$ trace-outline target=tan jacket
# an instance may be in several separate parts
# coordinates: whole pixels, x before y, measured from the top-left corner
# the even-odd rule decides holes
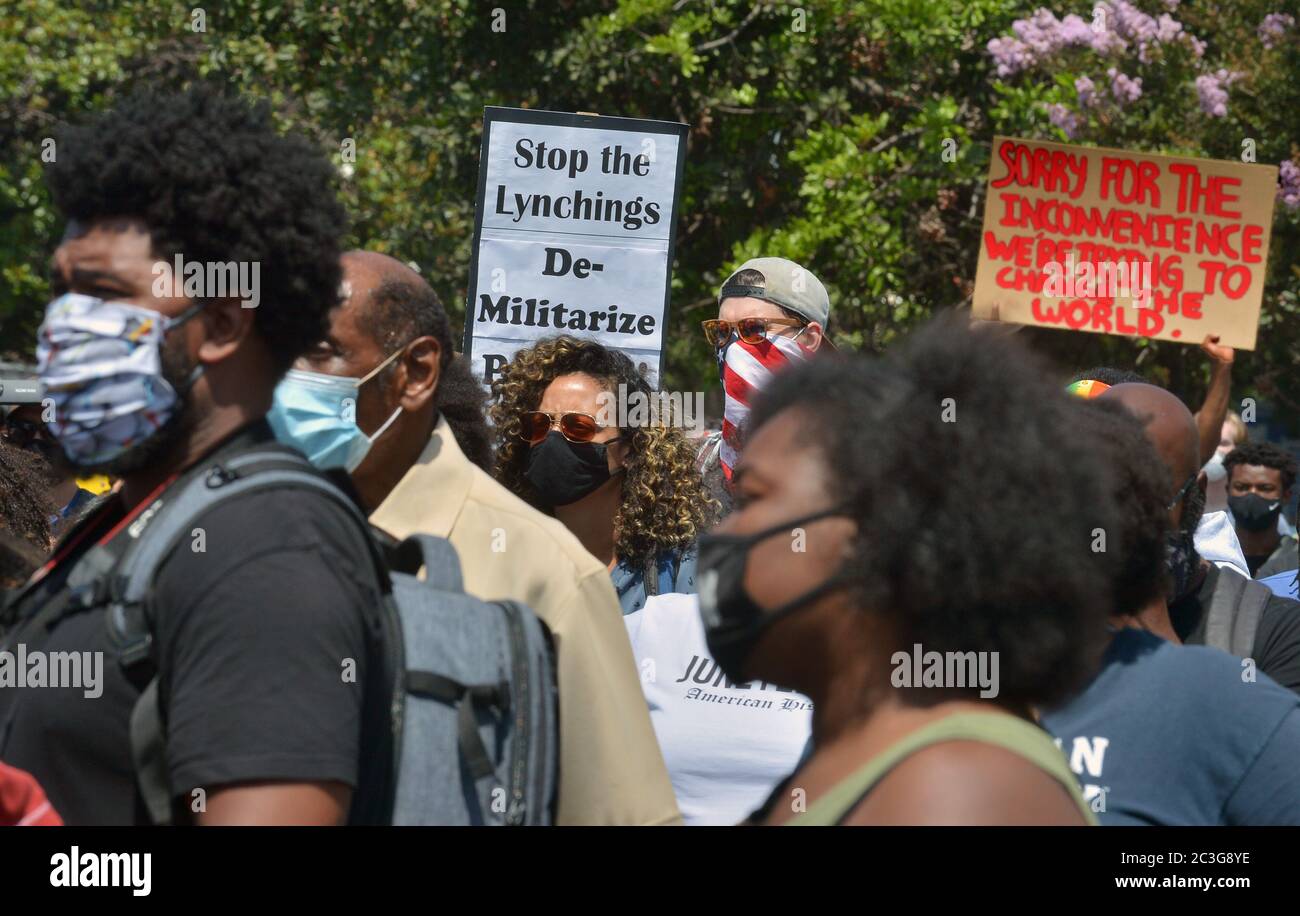
[[[562,523],[533,509],[471,463],[461,452],[445,420],[441,418],[426,450],[370,518],[372,523],[397,539],[421,532],[448,538],[460,556],[466,591],[483,599],[514,599],[528,604],[551,629],[556,643],[561,742],[557,823],[563,825],[615,824],[638,825],[680,823],[680,814],[651,722],[617,597],[605,568]]]

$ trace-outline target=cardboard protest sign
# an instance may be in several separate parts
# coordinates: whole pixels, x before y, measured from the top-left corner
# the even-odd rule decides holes
[[[1207,333],[1220,335],[1222,345],[1254,350],[1265,277],[1278,171],[1276,167],[994,137],[973,303],[975,316],[1025,324],[1199,343]]]
[[[488,386],[519,350],[544,337],[565,334],[591,339],[626,353],[657,386],[660,373],[687,127],[678,123],[490,107],[485,109],[473,255],[466,316],[465,350],[478,377]]]

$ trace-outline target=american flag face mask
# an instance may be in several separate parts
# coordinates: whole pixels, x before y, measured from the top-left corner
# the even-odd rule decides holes
[[[814,352],[793,339],[770,334],[760,343],[752,344],[738,338],[734,339],[719,351],[720,376],[723,383],[725,404],[719,457],[725,479],[730,480],[742,446],[742,436],[748,417],[752,400],[774,375],[806,359]]]

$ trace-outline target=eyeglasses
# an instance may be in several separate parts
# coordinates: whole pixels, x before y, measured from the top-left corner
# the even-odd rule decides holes
[[[608,428],[600,426],[594,417],[584,413],[570,412],[559,415],[553,415],[540,411],[531,411],[520,414],[520,436],[532,445],[536,445],[544,441],[552,429],[558,427],[562,435],[568,440],[575,443],[589,443],[601,429]]]
[[[714,349],[721,349],[731,340],[733,333],[746,343],[757,344],[763,341],[767,332],[770,327],[804,327],[804,323],[796,319],[782,318],[748,317],[734,322],[718,319],[704,320],[702,325],[706,339]]]

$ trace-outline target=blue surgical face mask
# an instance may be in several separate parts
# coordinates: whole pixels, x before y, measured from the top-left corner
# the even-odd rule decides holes
[[[302,451],[312,464],[321,470],[344,468],[351,474],[362,462],[373,444],[402,413],[401,405],[374,434],[367,436],[357,425],[355,416],[360,387],[380,372],[401,353],[399,348],[372,371],[360,379],[301,370],[289,370],[276,388],[273,403],[267,419],[278,440]]]

